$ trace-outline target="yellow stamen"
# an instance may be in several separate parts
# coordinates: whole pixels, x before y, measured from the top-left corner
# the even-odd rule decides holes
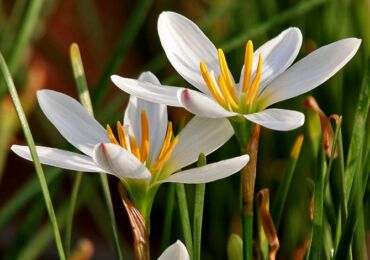
[[[119,144],[115,136],[114,135],[112,130],[109,125],[107,125],[106,130],[109,140],[110,138],[111,143],[115,144]]]
[[[161,158],[167,149],[167,148],[170,144],[173,133],[172,132],[172,122],[169,122],[168,125],[166,134],[165,139],[163,143],[163,145],[158,157],[159,158]]]
[[[234,109],[239,109],[239,106],[234,99],[230,93],[226,85],[224,77],[221,74],[218,79],[218,83],[221,91],[223,95],[227,101],[227,103],[231,105]]]
[[[168,160],[172,153],[179,140],[179,138],[178,136],[174,138],[169,146],[164,153],[160,156],[155,164],[154,166],[153,164],[152,170],[155,171],[159,170],[167,160]]]
[[[135,137],[131,136],[130,135],[129,141],[130,139],[131,152],[139,161],[141,157],[140,156],[140,151]]]
[[[141,150],[140,148],[141,159],[143,162],[146,161],[149,153],[149,128],[147,116],[144,110],[141,113]]]
[[[120,145],[124,148],[127,149],[128,146],[127,145],[126,139],[123,129],[123,127],[119,121],[118,121],[116,125],[117,130],[118,134],[119,140]]]
[[[235,101],[237,98],[233,82],[231,76],[226,60],[224,53],[222,50],[223,49],[218,49],[219,67],[220,65],[221,74],[224,79],[225,83],[230,94],[233,98]]]
[[[218,89],[210,75],[207,67],[205,63],[202,61],[200,64],[200,70],[203,78],[211,94],[217,101],[217,102],[223,106],[227,105],[224,99],[219,93]]]
[[[255,76],[248,92],[246,103],[249,105],[254,101],[258,93],[260,80],[261,79],[262,69],[262,54],[259,54],[259,58],[256,75]]]
[[[242,91],[245,92],[247,91],[251,78],[251,73],[253,58],[253,45],[251,41],[248,41],[245,52],[244,69],[244,79]]]

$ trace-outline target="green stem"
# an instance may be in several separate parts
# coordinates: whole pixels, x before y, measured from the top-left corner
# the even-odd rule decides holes
[[[200,260],[201,258],[201,236],[202,230],[203,214],[204,204],[205,188],[205,184],[197,184],[195,188],[194,212],[193,225],[193,234],[194,256],[194,260]],[[207,165],[206,164],[206,157],[203,153],[199,155],[198,162],[197,166],[199,167]]]
[[[180,214],[182,229],[186,246],[191,260],[193,259],[193,247],[192,240],[191,227],[190,223],[188,207],[186,195],[185,188],[184,184],[180,183],[176,184],[176,191],[177,195]]]
[[[243,232],[242,230],[243,238],[243,259],[246,260],[252,260],[253,258],[253,215],[245,215],[247,216],[242,216],[242,224]]]
[[[78,172],[75,177],[72,190],[71,198],[68,210],[67,221],[66,225],[65,238],[65,247],[66,255],[67,259],[70,259],[71,239],[72,235],[73,219],[76,206],[76,203],[79,189],[81,182],[82,177],[82,173]]]
[[[21,104],[19,98],[17,91],[7,66],[2,54],[0,54],[0,68],[5,79],[6,84],[17,113],[29,148],[36,171],[38,176],[42,191],[46,206],[53,229],[54,233],[55,241],[59,256],[60,259],[65,259],[65,255],[63,249],[62,242],[52,202],[50,196],[49,191],[45,177],[38,155],[36,151],[35,144],[24,112]]]

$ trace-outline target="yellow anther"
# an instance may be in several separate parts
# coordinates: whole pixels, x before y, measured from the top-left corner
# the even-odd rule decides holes
[[[141,147],[140,151],[141,159],[143,162],[147,160],[149,152],[149,128],[148,119],[146,114],[145,111],[142,111],[141,114]]]
[[[202,61],[200,64],[200,70],[203,78],[211,94],[217,101],[217,102],[223,106],[227,105],[224,99],[219,93],[218,89],[210,75],[207,67],[205,63]]]
[[[139,161],[141,157],[140,156],[140,151],[135,137],[131,136],[130,135],[129,141],[130,139],[131,152]]]
[[[106,130],[108,137],[111,142],[111,143],[115,144],[119,144],[115,136],[114,135],[112,130],[109,125],[107,125]]]
[[[236,100],[237,98],[233,82],[231,76],[226,60],[224,53],[222,50],[223,49],[218,49],[218,53],[219,63],[220,68],[222,77],[224,78],[225,84],[227,87],[231,96]]]
[[[167,148],[170,144],[173,133],[172,130],[172,122],[169,122],[168,125],[166,134],[165,139],[163,143],[162,148],[159,154],[158,158],[161,158],[167,149]]]
[[[261,79],[262,71],[262,54],[259,54],[259,59],[257,69],[257,71],[251,85],[247,95],[247,99],[246,101],[247,105],[250,105],[255,99],[258,93],[260,80]]]
[[[244,92],[246,92],[250,83],[251,77],[251,73],[253,58],[253,43],[250,41],[249,40],[246,46],[245,52],[244,69],[244,78],[242,90]]]
[[[124,133],[122,124],[118,121],[116,125],[120,145],[124,148],[127,149],[128,146],[127,145],[126,138]]]
[[[218,83],[221,91],[225,99],[226,99],[228,104],[230,104],[232,108],[237,109],[235,110],[239,109],[239,106],[230,93],[230,92],[226,85],[224,77],[221,74],[218,79]]]
[[[179,140],[179,138],[177,135],[172,141],[169,146],[162,155],[163,156],[160,156],[155,164],[153,165],[152,170],[155,171],[159,170],[167,160],[168,160],[172,153]]]

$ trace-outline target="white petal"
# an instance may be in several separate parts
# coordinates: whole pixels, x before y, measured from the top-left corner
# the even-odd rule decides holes
[[[84,153],[91,156],[95,145],[101,142],[109,142],[105,129],[83,108],[81,104],[74,99],[64,94],[50,90],[41,90],[37,92],[38,101],[43,112],[52,124],[54,125],[67,141]]]
[[[128,105],[125,112],[124,121],[124,125],[129,125],[133,132],[131,135],[134,135],[140,146],[141,142],[141,112],[144,110],[148,118],[149,124],[149,141],[150,145],[149,152],[149,161],[155,161],[161,149],[166,133],[168,120],[167,109],[166,105],[154,103],[143,100],[131,95],[129,101]],[[144,72],[139,78],[139,80],[148,82],[156,84],[160,84],[158,80],[155,75],[149,72]]]
[[[302,42],[302,36],[301,31],[297,28],[288,28],[282,32],[274,38],[268,41],[257,49],[254,53],[253,57],[252,74],[255,73],[258,63],[258,58],[261,52],[263,60],[262,74],[259,91],[263,90],[267,84],[271,82],[275,78],[283,72],[292,64],[299,52]],[[244,66],[240,76],[240,83],[241,87],[243,82],[244,76]]]
[[[159,183],[169,182],[184,183],[189,184],[206,183],[225,178],[237,172],[243,168],[247,164],[249,160],[249,156],[247,155],[237,157],[221,161],[215,163],[209,164],[205,166],[183,171],[176,173],[161,181]]]
[[[187,18],[179,14],[172,12],[162,12],[159,17],[158,22],[158,31],[161,43],[170,62],[180,75],[191,84],[200,90],[204,93],[209,93],[200,72],[200,62],[202,61],[206,63],[209,69],[214,71],[218,75],[219,73],[217,49],[198,27],[198,26]]]
[[[218,103],[208,96],[200,92],[188,89],[182,89],[184,90],[179,90],[178,94],[178,98],[181,102],[183,107],[190,112],[198,116],[210,118],[220,118],[229,117],[237,115],[237,113],[228,111],[218,104]]]
[[[114,75],[110,77],[112,81],[117,87],[131,95],[133,95],[137,97],[151,102],[163,104],[171,106],[180,107],[182,106],[177,100],[176,96],[177,92],[181,88],[170,86],[165,86],[161,87],[160,84],[155,84],[145,81],[121,77],[117,75]]]
[[[159,260],[189,260],[190,258],[186,248],[182,242],[178,240],[176,242],[167,248],[158,259]]]
[[[196,161],[200,153],[204,153],[206,155],[210,154],[224,144],[233,134],[233,129],[228,120],[224,118],[216,119],[204,118],[195,116],[185,127],[179,134],[179,142],[175,148],[170,158],[166,163],[166,168],[170,174]]]
[[[325,46],[318,49],[296,63],[285,72],[270,83],[261,94],[259,98],[265,107],[280,101],[294,97],[309,91],[326,81],[345,65],[355,54],[360,46],[361,40],[354,38],[343,39]]]
[[[286,131],[295,129],[303,125],[305,119],[304,115],[300,112],[290,110],[278,109],[267,109],[263,111],[256,113],[245,115],[247,119],[255,123],[263,126],[270,129],[282,131]]]
[[[113,144],[109,143],[102,143],[95,146],[93,158],[95,162],[105,171],[120,178],[146,179],[151,178],[151,174],[147,168],[132,154],[118,145]]]
[[[102,172],[103,170],[95,164],[91,157],[71,152],[58,149],[40,146],[36,146],[36,150],[41,163],[44,164],[61,168],[70,170],[86,172]],[[33,161],[28,146],[12,145],[11,150],[18,155],[23,158],[27,160]]]

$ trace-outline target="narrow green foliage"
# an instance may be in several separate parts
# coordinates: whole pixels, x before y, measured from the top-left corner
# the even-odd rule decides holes
[[[85,75],[82,61],[79,49],[77,44],[72,44],[70,50],[71,61],[74,75],[79,96],[80,101],[86,110],[94,117],[93,109],[92,105]],[[115,246],[116,255],[119,260],[123,259],[120,245],[118,231],[113,208],[112,200],[110,194],[110,190],[106,174],[100,173],[100,179],[103,192],[106,203],[108,208],[108,212],[110,220],[113,238]],[[79,186],[81,176],[77,175],[75,181],[74,188],[76,185],[76,194],[72,194],[71,203],[71,208],[70,217],[69,221],[68,226],[72,227],[73,206],[76,202]],[[67,233],[65,238],[69,240],[68,245],[70,245],[70,241],[71,237],[67,237],[68,233]]]
[[[184,184],[180,183],[179,183],[177,184],[176,185],[176,192],[178,200],[178,204],[180,213],[181,224],[186,247],[188,251],[191,260],[193,259],[193,248],[191,227],[190,223],[188,206],[187,201],[185,188]]]
[[[282,215],[285,205],[286,200],[294,173],[297,161],[298,161],[300,152],[302,146],[303,140],[303,134],[296,139],[296,140],[293,146],[288,163],[286,170],[275,197],[271,213],[277,231],[280,225]]]
[[[21,104],[19,98],[17,91],[8,68],[2,55],[0,53],[0,68],[6,83],[7,87],[15,108],[21,124],[22,129],[26,139],[32,158],[39,180],[44,198],[46,206],[53,229],[54,233],[55,241],[60,259],[65,259],[62,242],[54,210],[50,196],[49,191],[42,167],[38,156],[36,150],[34,141],[24,112]]]
[[[313,227],[311,244],[309,258],[314,260],[322,258],[323,248],[323,227],[324,205],[324,187],[326,168],[327,168],[324,150],[320,148],[319,154],[320,166],[316,174],[315,180],[314,201],[314,210]]]
[[[348,202],[351,191],[353,185],[352,184],[356,174],[361,174],[356,177],[362,179],[362,171],[360,172],[361,167],[362,163],[360,159],[363,151],[363,145],[365,140],[366,126],[366,121],[370,103],[370,65],[368,61],[367,70],[366,71],[360,93],[359,99],[357,105],[355,117],[347,160],[346,164],[345,179],[345,191],[346,201]]]
[[[201,258],[201,235],[202,231],[203,213],[204,206],[205,186],[207,184],[196,184],[195,191],[194,211],[193,226],[193,234],[194,256],[194,260],[200,260]],[[201,167],[206,165],[206,156],[202,153],[201,153],[198,158],[198,162],[196,166]]]
[[[169,183],[168,186],[167,197],[165,205],[166,205],[164,216],[164,222],[162,235],[161,248],[163,252],[169,245],[171,237],[172,223],[174,205],[175,197],[175,186],[176,184]]]

